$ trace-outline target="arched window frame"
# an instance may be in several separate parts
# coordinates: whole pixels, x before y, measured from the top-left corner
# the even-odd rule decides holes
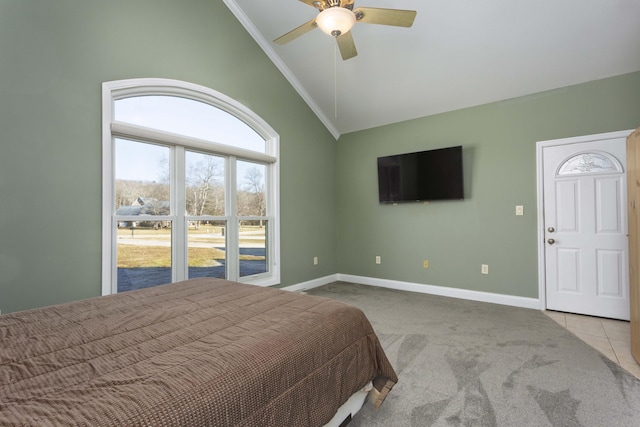
[[[261,286],[268,286],[280,283],[279,162],[279,135],[261,117],[239,102],[210,88],[192,83],[176,80],[152,78],[142,78],[105,82],[102,86],[102,223],[102,294],[106,295],[117,292],[116,279],[116,249],[114,229],[113,225],[115,208],[114,185],[115,166],[114,157],[114,142],[116,137],[125,136],[141,141],[155,141],[167,138],[173,140],[174,144],[250,161],[254,161],[268,163],[266,181],[268,188],[266,201],[270,228],[268,232],[270,237],[267,250],[269,254],[269,273],[256,278],[250,276],[237,280]],[[265,153],[179,135],[116,121],[114,117],[115,100],[124,98],[150,95],[176,96],[205,103],[231,114],[248,125],[265,140]]]

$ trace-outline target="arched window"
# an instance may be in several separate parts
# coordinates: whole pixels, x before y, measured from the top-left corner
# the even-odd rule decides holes
[[[607,153],[601,152],[584,152],[573,156],[562,162],[558,169],[557,176],[569,175],[584,174],[622,173],[623,169],[619,161]]]
[[[279,172],[278,135],[259,117],[241,104],[211,89],[186,82],[162,79],[135,79],[103,83],[103,295],[197,277],[216,277],[262,285],[279,284]]]

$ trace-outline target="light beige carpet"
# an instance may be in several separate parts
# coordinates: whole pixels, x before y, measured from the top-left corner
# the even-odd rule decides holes
[[[338,282],[308,291],[309,294],[336,299],[361,308],[371,321],[399,377],[399,381],[378,412],[368,403],[354,418],[349,427],[404,426],[640,426],[640,381],[576,337],[539,311]]]

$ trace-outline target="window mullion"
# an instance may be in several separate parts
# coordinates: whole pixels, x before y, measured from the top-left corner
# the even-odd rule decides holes
[[[188,278],[187,244],[188,238],[188,225],[185,216],[186,205],[185,162],[185,152],[184,147],[177,146],[172,149],[172,168],[171,187],[173,203],[171,207],[172,211],[172,216],[176,219],[173,223],[175,230],[172,234],[172,261],[173,267],[172,271],[173,281],[184,280]]]
[[[228,156],[227,161],[225,183],[226,187],[225,191],[226,195],[226,214],[229,219],[228,224],[227,248],[226,252],[227,260],[227,276],[229,280],[238,280],[239,276],[239,227],[237,213],[237,201],[235,196],[237,187],[237,158],[233,156]]]

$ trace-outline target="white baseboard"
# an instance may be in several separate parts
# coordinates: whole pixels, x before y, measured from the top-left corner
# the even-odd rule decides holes
[[[398,281],[343,274],[337,274],[337,280],[342,281],[360,284],[407,291],[436,295],[455,298],[491,303],[540,310],[541,308],[539,299],[500,294],[439,286]]]
[[[302,291],[311,289],[338,281],[342,281],[359,284],[428,294],[504,305],[541,310],[540,299],[477,291],[415,283],[343,274],[338,273],[309,281],[281,288],[281,289],[291,291]]]
[[[337,273],[332,275],[327,276],[320,278],[314,279],[310,281],[300,283],[293,285],[280,288],[281,289],[289,291],[302,291],[311,289],[325,285],[331,283],[338,281],[338,277]]]

